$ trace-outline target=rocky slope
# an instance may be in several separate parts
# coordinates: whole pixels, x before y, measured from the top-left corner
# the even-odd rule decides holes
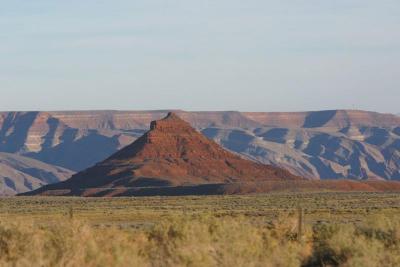
[[[313,179],[341,178],[364,179],[368,178],[392,180],[400,180],[400,116],[363,111],[341,110],[332,111],[274,113],[206,112],[195,112],[175,111],[178,115],[204,134],[228,149],[262,162],[284,167],[297,174]],[[148,130],[149,123],[166,115],[167,111],[64,111],[62,112],[8,112],[0,113],[0,151],[17,154],[76,171],[85,169],[104,159],[132,142]]]
[[[297,174],[313,179],[347,178],[356,179],[377,179],[400,180],[400,139],[396,129],[373,127],[347,128],[336,131],[326,131],[326,129],[283,128],[267,127],[261,127],[253,130],[208,128],[203,130],[204,134],[220,143],[225,147],[229,149],[265,163],[283,167]]]
[[[63,181],[69,178],[73,175],[72,171],[59,167],[54,166],[29,158],[7,153],[0,153],[0,195],[5,196],[10,195],[14,195],[17,193],[27,192],[47,184]]]
[[[224,149],[216,143],[199,133],[186,122],[173,113],[169,113],[165,118],[151,123],[150,130],[134,142],[116,153],[104,161],[99,163],[94,166],[75,175],[67,181],[46,186],[37,190],[31,194],[45,194],[49,191],[59,191],[63,195],[82,190],[86,192],[98,189],[123,190],[131,188],[184,186],[191,185],[257,182],[276,180],[300,180],[304,178],[295,176],[285,170],[245,159]]]

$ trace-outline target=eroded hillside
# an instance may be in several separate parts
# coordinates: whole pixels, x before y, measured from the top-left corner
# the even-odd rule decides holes
[[[368,178],[379,179],[400,179],[400,116],[361,111],[333,111],[286,113],[251,113],[229,112],[193,112],[175,111],[178,115],[204,134],[213,139],[228,149],[258,161],[283,167],[294,173],[313,179],[342,178],[364,179]],[[149,122],[164,117],[168,111],[73,111],[69,112],[10,112],[0,113],[0,151],[30,157],[49,164],[63,167],[75,171],[80,171],[103,160],[123,147],[131,143],[148,130]]]

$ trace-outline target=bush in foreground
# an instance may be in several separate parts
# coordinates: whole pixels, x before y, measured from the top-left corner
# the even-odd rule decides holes
[[[219,218],[206,216],[181,217],[164,220],[148,230],[130,230],[113,227],[95,227],[80,220],[58,220],[45,224],[41,223],[22,221],[0,223],[0,266],[400,266],[400,224],[398,218],[375,218],[368,222],[359,225],[347,224],[343,225],[325,224],[318,224],[304,230],[302,239],[298,239],[296,218],[282,217],[268,224],[252,221],[244,217],[229,217]]]

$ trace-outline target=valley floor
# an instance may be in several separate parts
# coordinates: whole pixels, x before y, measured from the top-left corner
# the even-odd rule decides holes
[[[41,197],[22,197],[0,198],[0,266],[117,266],[400,266],[400,193],[327,193],[281,193],[254,195],[163,197],[115,198]],[[300,207],[305,215],[300,219]]]

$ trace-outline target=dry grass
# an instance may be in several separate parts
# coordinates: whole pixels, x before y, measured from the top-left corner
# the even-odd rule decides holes
[[[3,222],[0,226],[0,266],[7,266],[299,266],[309,255],[311,251],[311,244],[302,245],[297,242],[295,236],[295,230],[290,223],[271,225],[267,227],[253,224],[244,218],[217,218],[209,216],[181,218],[163,221],[146,231],[135,231],[123,230],[113,227],[102,229],[92,227],[86,223],[76,220],[58,221],[45,225],[41,225],[34,222]]]
[[[0,266],[186,266],[364,266],[400,266],[400,230],[399,195],[354,194],[303,194],[296,195],[164,198],[116,199],[48,198],[12,198],[0,200],[0,254]],[[295,207],[300,203],[304,206],[306,218],[302,238],[298,237],[298,218]]]
[[[302,241],[298,241],[295,217],[283,217],[266,225],[258,224],[244,217],[231,217],[219,218],[209,215],[182,217],[164,220],[147,230],[133,230],[121,229],[114,226],[105,228],[96,227],[79,220],[57,220],[47,224],[30,221],[3,221],[0,225],[0,266],[400,266],[400,217],[392,218],[381,217],[359,225],[316,224],[313,228],[306,227]]]

